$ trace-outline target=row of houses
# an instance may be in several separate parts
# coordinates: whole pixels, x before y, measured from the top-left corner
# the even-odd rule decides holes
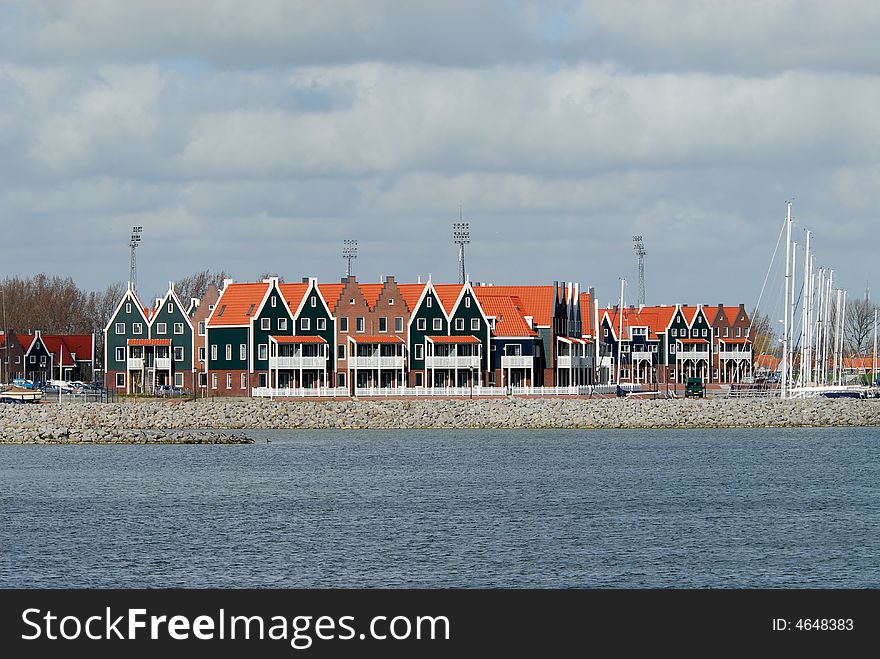
[[[105,386],[126,393],[150,393],[166,383],[221,396],[276,395],[307,390],[338,391],[494,387],[573,387],[596,384],[682,382],[688,377],[699,377],[706,382],[738,382],[751,377],[750,321],[744,307],[675,306],[600,308],[593,290],[581,291],[578,284],[569,282],[530,286],[500,286],[481,284],[400,283],[390,276],[377,283],[362,283],[352,276],[327,285],[309,277],[293,284],[274,278],[240,284],[226,279],[221,290],[212,287],[200,300],[180,301],[171,283],[163,297],[146,307],[131,288],[125,293],[104,330]]]
[[[0,380],[9,382],[17,378],[29,379],[35,382],[44,382],[50,380],[91,381],[95,370],[95,338],[93,334],[73,335],[43,334],[37,330],[31,333],[0,333],[0,365],[2,372]]]

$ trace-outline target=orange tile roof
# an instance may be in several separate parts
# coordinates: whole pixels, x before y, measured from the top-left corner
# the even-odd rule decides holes
[[[29,350],[33,343],[36,335],[24,334],[16,334],[16,338],[23,348],[25,352]]]
[[[325,301],[330,309],[331,313],[336,309],[343,289],[345,285],[341,283],[335,283],[331,284],[318,284],[318,288]]]
[[[592,321],[593,323],[592,302],[591,297],[589,293],[581,293],[579,297],[579,303],[581,316],[582,330],[582,335],[587,336],[593,336]]]
[[[217,302],[209,323],[209,327],[248,325],[252,317],[246,314],[252,304],[255,305],[253,313],[257,312],[256,308],[261,302],[269,287],[269,283],[262,282],[258,283],[241,283],[228,285]]]
[[[526,315],[533,317],[536,326],[545,327],[551,326],[555,302],[554,297],[554,287],[545,285],[536,285],[532,286],[495,286],[475,287],[474,291],[491,290],[497,295],[501,294],[519,298],[521,302],[521,307]]]
[[[326,343],[326,340],[320,336],[304,335],[306,336],[271,336],[271,339],[280,344],[295,344],[318,343]]]
[[[426,336],[425,338],[433,343],[444,344],[480,343],[479,339],[473,336]]]
[[[356,335],[354,336],[349,336],[349,340],[356,343],[379,343],[383,344],[398,343],[404,343],[404,341],[401,337],[388,335]]]
[[[757,367],[763,367],[773,371],[777,370],[781,361],[781,359],[772,355],[764,354],[760,354],[755,357],[754,364]]]
[[[171,339],[128,339],[127,341],[128,345],[139,346],[171,346]]]
[[[677,339],[680,343],[685,344],[703,344],[708,343],[708,339],[700,338],[687,338],[683,339]]]
[[[305,295],[309,288],[309,283],[304,283],[287,283],[279,284],[279,288],[289,307],[291,315],[295,313],[299,307]],[[328,305],[333,305],[329,301]]]
[[[537,336],[536,332],[530,328],[524,317],[526,315],[522,308],[522,302],[518,297],[502,294],[497,294],[493,291],[494,287],[475,287],[474,291],[481,306],[486,315],[496,317],[496,323],[493,332],[493,336],[510,337],[532,337]]]
[[[398,284],[398,287],[406,305],[410,312],[413,311],[427,284]]]
[[[453,312],[455,303],[460,295],[463,285],[461,284],[435,284],[433,287],[441,304],[448,316]]]
[[[384,287],[384,284],[377,284],[359,284],[359,288],[367,303],[370,309],[375,309],[380,294]]]
[[[55,365],[60,360],[62,366],[74,366],[75,363],[72,357],[70,349],[65,344],[63,337],[59,335],[41,335],[44,344],[48,351],[53,355]]]

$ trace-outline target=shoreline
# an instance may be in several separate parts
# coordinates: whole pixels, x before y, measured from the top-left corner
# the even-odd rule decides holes
[[[104,403],[67,403],[48,405],[0,406],[0,444],[62,443],[129,444],[162,443],[185,444],[237,444],[254,442],[244,434],[230,431],[303,429],[412,430],[439,429],[697,429],[867,427],[880,426],[880,400],[836,399],[783,400],[773,399],[710,399],[686,400],[515,398],[460,400],[422,399],[415,400],[271,401],[248,399],[222,399]]]

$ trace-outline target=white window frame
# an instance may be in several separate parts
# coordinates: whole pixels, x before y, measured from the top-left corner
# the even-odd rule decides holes
[[[432,327],[432,331],[442,331],[442,319],[440,318],[434,318],[433,320]]]
[[[117,347],[115,350],[115,361],[120,362],[126,362],[125,351],[125,347]]]
[[[479,331],[480,329],[480,319],[478,318],[472,318],[471,321],[471,331]]]
[[[379,317],[378,322],[378,329],[380,333],[387,333],[387,317]],[[383,327],[384,324],[384,329]]]
[[[276,297],[273,295],[271,299],[271,307],[276,307],[277,305]]]
[[[173,355],[174,361],[184,361],[184,350],[183,346],[173,346]]]
[[[232,344],[226,344],[225,351],[225,357],[227,362],[232,360]]]
[[[465,325],[465,319],[463,318],[456,318],[455,321],[455,330],[458,331],[464,331]]]
[[[429,308],[433,307],[432,306],[433,298],[429,296],[426,300],[426,306]]]
[[[242,343],[240,345],[239,358],[242,362],[247,360],[247,345],[246,343]]]
[[[125,311],[126,313],[130,313],[132,312],[132,308],[131,303],[126,303],[125,307]]]
[[[394,328],[395,333],[399,333],[403,332],[404,325],[403,324],[403,317],[401,316],[397,316],[399,317],[395,317],[395,330]]]
[[[167,334],[167,323],[157,323],[156,328],[156,333],[159,334]]]
[[[125,323],[123,322],[119,322],[115,323],[115,334],[118,335],[124,335],[125,333]]]
[[[226,387],[227,391],[232,389],[232,374],[227,372],[226,377]]]
[[[132,326],[132,333],[135,335],[142,335],[143,331],[143,328],[142,323],[133,323]]]
[[[247,374],[245,373],[241,373],[240,380],[240,389],[244,390],[247,389]]]
[[[260,329],[263,331],[270,331],[271,329],[271,319],[269,318],[262,318],[261,321]]]
[[[217,344],[212,344],[211,347],[211,360],[215,362],[218,358],[218,348]]]
[[[178,387],[183,387],[183,374],[182,372],[178,372],[174,374],[174,385]]]
[[[215,390],[218,388],[218,378],[217,373],[212,373],[211,376],[211,388]]]
[[[465,300],[465,306],[466,308],[470,308],[471,304],[471,300],[470,297],[466,297]]]
[[[300,320],[300,329],[303,331],[310,331],[310,318],[306,317],[302,317]]]
[[[175,335],[180,335],[184,334],[184,324],[182,323],[174,323],[173,327],[173,331]]]
[[[310,306],[313,308],[317,307],[316,306],[316,296],[313,295],[310,300]]]
[[[258,344],[258,360],[268,360],[268,344]]]
[[[338,344],[338,360],[344,360],[346,357],[346,348],[345,344]]]
[[[200,336],[204,336],[205,334],[205,329],[206,325],[204,320],[198,322],[198,335]]]
[[[424,318],[418,318],[417,321],[417,330],[420,331],[427,331],[426,328],[426,319]]]
[[[424,359],[424,344],[419,343],[414,346],[414,358],[419,360]]]
[[[116,388],[125,388],[126,384],[125,377],[126,379],[126,374],[122,372],[118,372],[120,373],[116,373]]]
[[[318,331],[322,331],[326,330],[326,318],[318,318],[316,322],[317,328]]]
[[[287,329],[287,323],[288,319],[283,317],[279,317],[278,320],[277,324],[279,332],[280,331],[286,331]]]
[[[356,333],[365,333],[365,317],[356,317]]]
[[[198,347],[198,361],[200,362],[204,362],[205,360],[205,349],[203,346],[199,346],[201,347]]]

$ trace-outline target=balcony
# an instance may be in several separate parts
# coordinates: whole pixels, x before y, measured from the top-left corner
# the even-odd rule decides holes
[[[160,370],[171,370],[171,360],[170,356],[165,358],[155,358],[153,365],[155,369]]]
[[[679,350],[676,354],[676,359],[680,361],[692,359],[697,360],[709,360],[709,350],[707,348],[700,350]]]
[[[395,356],[364,356],[357,355],[349,357],[348,364],[349,369],[377,369],[382,368],[395,369],[399,370],[405,368],[405,358],[403,355]]]
[[[654,357],[659,353],[648,351],[631,351],[631,361],[653,361]]]
[[[425,367],[430,368],[467,369],[480,368],[480,356],[476,355],[472,356],[433,356],[425,356]]]
[[[722,350],[718,353],[721,360],[747,360],[751,358],[751,350],[739,351],[730,351]]]
[[[564,355],[566,356],[557,356],[557,361],[556,368],[587,368],[592,367],[592,359],[588,357]]]
[[[508,356],[504,354],[501,358],[501,369],[516,368],[522,368],[531,369],[533,366],[534,357],[530,355],[529,356],[515,355]]]
[[[316,369],[323,370],[326,366],[326,358],[323,356],[307,356],[296,355],[292,356],[269,356],[269,369]]]
[[[143,358],[137,358],[129,357],[127,361],[128,366],[126,367],[130,370],[143,370],[144,362]]]

